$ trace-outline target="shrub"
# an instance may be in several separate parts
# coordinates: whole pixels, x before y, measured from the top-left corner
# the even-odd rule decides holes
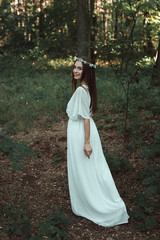
[[[64,239],[68,240],[70,239],[68,235],[67,234],[68,229],[68,225],[70,221],[64,214],[63,210],[58,206],[52,208],[52,213],[43,220],[44,222],[39,224],[39,230],[36,236],[31,236],[32,234],[32,230],[33,226],[31,222],[31,220],[28,216],[28,213],[26,209],[26,205],[23,203],[19,203],[17,206],[13,204],[9,204],[4,208],[3,213],[5,217],[6,222],[6,226],[2,228],[2,232],[7,232],[7,233],[10,237],[15,236],[22,236],[29,240],[40,240],[44,239],[53,240],[59,240]]]
[[[7,222],[7,223],[6,227],[2,228],[4,229],[2,230],[7,232],[9,236],[16,235],[23,235],[26,239],[30,239],[31,235],[31,223],[27,213],[25,204],[23,203],[21,203],[17,206],[13,205],[15,204],[10,204],[5,207],[3,211],[3,214],[5,214],[5,218]]]
[[[159,186],[160,179],[160,175],[158,167],[154,165],[144,165],[142,169],[142,170],[137,173],[138,176],[141,177],[141,183],[144,187],[145,185],[145,190],[143,192],[139,192],[135,194],[134,202],[136,206],[136,208],[131,214],[135,219],[139,219],[140,221],[138,225],[137,224],[137,229],[142,231],[151,230],[157,225],[156,214],[156,210],[158,200],[160,196],[160,184]]]
[[[28,147],[27,143],[23,142],[19,143],[20,142],[15,142],[10,138],[7,136],[2,132],[0,132],[0,151],[4,152],[5,154],[9,156],[10,161],[12,162],[12,166],[14,170],[24,169],[25,165],[25,157],[35,157],[35,155],[32,149]]]
[[[115,153],[113,154],[109,153],[105,153],[105,157],[107,162],[108,163],[111,170],[117,172],[121,170],[121,169],[128,170],[132,169],[133,168],[131,164],[127,158],[121,157],[120,158],[119,154]]]
[[[61,208],[59,207],[56,207],[52,208],[52,213],[51,215],[46,217],[45,223],[41,224],[39,228],[38,236],[31,237],[30,240],[40,240],[46,238],[49,240],[59,240],[64,239],[68,240],[70,239],[68,235],[67,234],[69,220],[64,214]]]

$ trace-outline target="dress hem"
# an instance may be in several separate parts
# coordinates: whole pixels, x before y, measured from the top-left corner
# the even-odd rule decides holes
[[[76,214],[73,210],[71,211],[77,216],[79,216],[85,218],[90,221],[91,221],[96,224],[100,226],[107,227],[112,227],[123,224],[127,224],[128,222],[129,217],[128,215],[128,219],[124,221],[120,222],[118,222],[112,225],[113,224],[109,225],[108,223],[108,225],[101,222],[99,223],[92,220],[84,216]]]

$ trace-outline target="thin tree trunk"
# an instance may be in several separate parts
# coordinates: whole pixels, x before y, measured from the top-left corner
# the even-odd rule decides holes
[[[104,0],[103,5],[103,11],[105,12],[102,13],[102,17],[103,31],[103,38],[105,44],[106,41],[106,20],[107,22],[106,15],[106,5],[105,7],[106,2]]]
[[[27,1],[25,1],[25,9],[24,7],[25,11],[25,25],[24,23],[25,27],[25,34],[24,32],[26,41],[27,43],[29,38],[28,27],[28,12]]]
[[[158,86],[160,86],[160,40],[159,38],[159,43],[157,53],[157,57],[156,62],[153,68],[152,81],[153,85]]]
[[[43,23],[44,19],[43,10],[43,0],[40,0],[40,6],[39,21],[39,35],[42,39],[44,37],[43,30]]]
[[[147,31],[147,43],[146,52],[147,56],[153,57],[154,50],[153,47],[151,35],[151,31]],[[152,24],[148,23],[147,22],[147,26],[150,26]]]
[[[90,0],[90,32],[89,30],[90,36],[90,49],[89,54],[92,60],[95,61],[94,46],[95,39],[96,35],[96,23],[97,19],[95,14],[94,13],[94,6],[95,0]]]
[[[37,38],[36,31],[37,33],[36,29],[37,30],[36,28],[36,24],[37,18],[36,11],[37,9],[36,0],[33,0],[32,4],[33,6],[32,21],[32,27],[33,25],[31,36],[31,41],[36,39]],[[33,29],[34,27],[34,31]]]
[[[89,30],[89,5],[88,0],[78,0],[78,7],[77,11],[78,17],[78,28],[77,26],[78,32],[77,31],[78,41],[78,55],[81,56],[88,56],[89,54],[89,35],[90,37]]]
[[[114,38],[117,39],[118,35],[118,11],[116,6],[115,13],[115,21],[114,34]]]
[[[148,28],[147,32],[146,30],[146,35],[147,39],[144,43],[144,49],[145,55],[152,57],[153,57],[153,51],[154,53],[153,46],[151,36],[151,30],[149,28],[150,24],[147,20],[147,19],[150,14],[148,10],[144,13],[144,19],[143,23],[145,27],[146,24],[146,29]]]

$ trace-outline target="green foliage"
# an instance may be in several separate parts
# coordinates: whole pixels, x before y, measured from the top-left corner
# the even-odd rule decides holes
[[[43,30],[45,33],[45,38],[41,39],[40,43],[43,49],[45,49],[48,54],[55,58],[66,57],[70,55],[74,55],[75,53],[76,42],[75,44],[76,36],[76,27],[77,25],[75,20],[76,16],[76,2],[75,0],[71,1],[67,1],[65,0],[59,1],[55,0],[52,4],[47,6],[45,9],[44,14],[46,14]]]
[[[7,205],[4,209],[3,213],[5,216],[7,223],[6,227],[2,228],[4,229],[2,230],[7,232],[9,236],[16,235],[23,235],[26,239],[30,239],[31,235],[31,223],[27,213],[25,204],[21,203],[17,206],[12,205],[14,204]]]
[[[147,66],[152,67],[154,63],[153,58],[155,51],[152,40],[153,34],[152,30],[156,24],[156,36],[160,35],[159,34],[158,25],[151,21],[159,11],[158,6],[156,1],[153,1],[153,4],[147,3],[144,4],[136,1],[129,1],[125,0],[123,1],[113,2],[105,4],[101,3],[102,6],[107,7],[104,9],[109,9],[113,12],[112,19],[107,25],[107,43],[104,39],[103,32],[99,34],[100,41],[98,46],[99,48],[99,58],[103,59],[104,61],[108,61],[123,91],[124,98],[122,99],[123,103],[123,110],[125,113],[125,119],[123,133],[124,131],[124,139],[126,142],[128,135],[128,120],[132,118],[130,118],[130,114],[134,109],[138,110],[144,106],[149,110],[152,105],[155,112],[159,110],[159,95],[157,89],[152,89],[149,91],[149,86],[145,81],[140,79],[140,73],[142,69]],[[153,97],[148,97],[152,95],[156,95],[156,101]],[[113,22],[114,20],[114,30],[111,23]],[[121,110],[122,104],[121,102],[119,110]],[[135,91],[137,87],[137,91]],[[147,97],[143,97],[146,95]],[[151,77],[151,71],[150,74]]]
[[[139,219],[140,221],[137,227],[138,230],[146,231],[147,230],[152,230],[157,224],[155,209],[157,206],[157,202],[160,196],[160,188],[159,184],[160,180],[160,175],[158,167],[154,165],[144,165],[142,169],[142,170],[137,173],[140,178],[141,176],[141,184],[145,186],[145,191],[143,192],[136,193],[134,200],[135,206],[136,204],[136,209],[132,212],[131,216],[135,218],[135,219]]]
[[[3,47],[4,51],[8,50],[16,53],[25,52],[29,49],[39,46],[45,53],[55,58],[65,57],[71,55],[75,55],[77,51],[77,32],[79,29],[77,23],[78,23],[77,14],[77,1],[73,0],[49,1],[48,3],[41,0],[40,4],[31,0],[14,3],[7,0],[2,0],[0,4],[1,20],[1,38],[4,45]],[[88,31],[92,37],[88,44],[90,48],[97,51],[97,57],[106,60],[116,60],[120,58],[125,62],[130,61],[131,51],[133,59],[140,58],[145,55],[148,55],[152,57],[155,52],[156,42],[159,36],[159,10],[157,0],[147,1],[142,2],[122,0],[124,1],[110,1],[112,2],[101,1],[97,4],[95,1],[94,6],[93,16],[89,16],[90,20],[90,28]],[[91,15],[92,10],[89,7],[88,11]]]
[[[146,188],[141,193],[137,193],[135,197],[134,202],[136,206],[136,210],[132,211],[132,216],[137,219],[140,219],[140,223],[138,225],[138,230],[146,231],[147,230],[152,230],[157,224],[156,216],[155,211],[156,213],[157,202],[160,196],[160,174],[158,165],[152,165],[144,164],[141,169],[137,174],[139,178],[140,176],[142,186]],[[140,151],[141,157],[146,159],[149,161],[154,158],[158,156],[159,156],[160,151],[159,147],[160,141],[160,136],[159,131],[156,131],[152,142],[141,148]]]
[[[118,156],[120,155],[115,153],[113,154],[109,153],[105,153],[105,157],[107,162],[108,163],[111,170],[112,171],[118,172],[119,171],[123,169],[124,170],[131,170],[133,168],[131,164],[127,158],[122,157]]]
[[[62,160],[61,159],[55,158],[52,160],[52,164],[58,163]]]
[[[156,131],[154,135],[154,137],[151,143],[150,144],[146,144],[142,147],[140,151],[141,155],[141,156],[143,159],[146,158],[148,159],[156,157],[160,155],[160,131]]]
[[[154,114],[160,113],[160,110],[159,105],[160,99],[159,95],[160,91],[159,88],[152,86],[151,79],[151,71],[148,69],[151,67],[146,68],[146,65],[143,65],[144,68],[141,71],[139,75],[139,83],[137,84],[136,82],[131,85],[130,92],[131,101],[130,102],[130,108],[134,113],[135,106],[138,111],[145,108],[147,113],[148,110],[149,111],[151,111],[153,115]],[[149,117],[148,115],[147,118]]]
[[[158,156],[160,151],[159,146],[160,142],[159,137],[159,133],[158,129],[159,125],[158,121],[155,121],[153,114],[151,110],[144,110],[140,113],[136,110],[136,114],[135,117],[133,111],[130,117],[132,119],[131,120],[128,125],[127,132],[128,136],[130,137],[130,141],[127,147],[129,151],[133,152],[138,149],[140,152],[140,157],[144,159],[154,158],[154,157]],[[149,143],[144,143],[143,137],[144,138],[146,138],[152,131],[152,136],[154,133],[154,136],[150,137],[150,141],[147,142]]]
[[[98,67],[96,70],[97,87],[98,93],[98,106],[99,110],[102,110],[103,112],[106,105],[110,107],[115,113],[119,113],[124,111],[125,101],[125,95],[118,81],[116,75],[115,77],[114,73],[110,67]]]
[[[42,51],[42,55],[38,53],[33,53],[32,57],[30,54],[29,58],[23,55],[22,54],[20,59],[11,56],[1,57],[1,63],[0,67],[1,75],[1,83],[0,94],[2,97],[0,103],[0,122],[6,131],[13,134],[19,131],[28,131],[35,122],[42,119],[51,126],[53,122],[60,120],[59,114],[65,113],[65,109],[70,96],[71,96],[71,70],[70,66],[72,62],[72,58],[52,60],[46,57],[46,62],[44,61],[45,55]],[[139,84],[133,82],[130,87],[130,101],[128,113],[128,117],[131,121],[128,124],[127,133],[130,137],[141,134],[141,132],[153,127],[156,123],[152,122],[151,119],[154,114],[158,112],[159,104],[159,90],[156,88],[151,88],[149,78],[151,73],[148,72],[146,67],[144,66],[139,75]],[[116,113],[124,113],[126,106],[126,96],[117,78],[110,67],[105,68],[99,67],[96,69],[97,73],[98,105],[100,111],[102,109],[107,105]],[[119,118],[118,123],[109,123],[124,133],[124,124]],[[142,108],[145,109],[144,114],[140,117],[139,112]],[[48,71],[44,71],[47,67]],[[41,51],[40,49],[35,51]],[[123,121],[125,119],[123,115]],[[33,62],[31,62],[31,57]]]
[[[29,50],[29,51],[27,55],[28,59],[31,60],[34,67],[39,69],[42,70],[47,70],[49,66],[48,65],[49,59],[42,49],[41,49],[39,45],[35,46],[34,48],[30,49]],[[21,56],[25,58],[26,58],[25,54],[24,56]]]
[[[10,138],[6,136],[5,135],[3,132],[0,132],[0,151],[4,152],[5,154],[9,156],[11,163],[12,161],[12,166],[14,170],[24,169],[25,165],[25,157],[35,157],[35,155],[32,149],[28,147],[27,143],[23,142],[22,143],[16,142],[15,142]]]
[[[48,239],[48,240],[52,240],[52,239],[56,240],[67,239],[65,240],[70,239],[68,235],[67,234],[69,219],[65,216],[61,208],[59,207],[56,207],[52,208],[52,213],[51,215],[46,217],[45,223],[41,224],[39,228],[38,236],[31,237],[30,240],[40,240],[44,238],[44,237]]]
[[[10,133],[14,134],[20,131],[28,131],[33,125],[35,121],[39,120],[43,117],[42,121],[49,117],[51,121],[50,120],[50,125],[51,124],[58,119],[58,115],[65,111],[66,106],[68,100],[71,95],[71,84],[70,69],[63,65],[67,63],[63,60],[60,68],[60,61],[55,62],[53,60],[50,66],[55,66],[52,68],[57,68],[57,70],[47,71],[43,72],[39,70],[41,66],[37,65],[38,69],[35,69],[33,65],[26,59],[18,59],[14,58],[9,61],[10,57],[8,56],[1,59],[4,60],[0,66],[1,74],[1,78],[0,82],[1,86],[0,91],[1,98],[0,105],[0,124],[4,125],[4,130]]]
[[[1,18],[1,38],[3,42],[3,46],[5,50],[16,53],[27,52],[26,50],[31,49],[37,46],[40,46],[40,49],[51,55],[53,57],[64,57],[75,54],[75,48],[76,22],[75,20],[76,16],[76,1],[64,1],[66,0],[58,1],[51,1],[47,4],[41,1],[39,6],[36,2],[29,0],[26,2],[11,3],[7,0],[2,0],[0,4]]]
[[[3,232],[7,232],[7,233],[10,237],[15,236],[22,236],[29,240],[41,240],[45,238],[49,240],[53,240],[70,239],[68,235],[67,235],[69,220],[64,214],[64,213],[61,208],[62,207],[57,206],[52,208],[52,212],[51,215],[47,216],[43,223],[40,223],[39,228],[38,234],[34,236],[30,236],[32,235],[32,224],[31,220],[28,216],[27,210],[26,209],[26,205],[23,203],[21,203],[16,206],[12,204],[8,205],[4,208],[3,213],[5,217],[6,222],[6,226],[2,229]]]
[[[152,199],[148,199],[143,193],[137,193],[135,199],[134,198],[134,203],[135,203],[137,207],[139,207],[143,208],[145,213],[151,213],[153,210],[154,205],[155,207],[155,203]]]
[[[134,0],[130,1],[125,0],[123,1],[117,1],[108,3],[104,2],[101,2],[101,6],[104,12],[107,12],[108,9],[112,16],[109,15],[106,20],[105,17],[105,13],[100,14],[97,13],[98,21],[98,27],[99,33],[97,39],[98,45],[98,49],[99,57],[106,60],[106,59],[113,60],[117,59],[121,59],[121,66],[126,64],[134,59],[138,59],[145,55],[152,57],[155,51],[154,48],[154,44],[156,44],[159,37],[159,15],[158,17],[159,8],[156,0],[150,1],[138,2]],[[104,29],[105,19],[107,22],[107,26],[106,35],[104,33]],[[103,22],[101,19],[102,15],[103,14]],[[104,40],[107,35],[107,41]]]
[[[160,194],[160,187],[159,183],[160,179],[160,175],[159,171],[158,166],[154,165],[144,165],[141,171],[138,172],[138,176],[142,177],[142,179],[141,183],[146,186],[145,192],[150,196],[156,194]]]
[[[102,130],[104,126],[105,125],[100,124],[98,126],[97,124],[97,129],[100,130]]]
[[[137,209],[133,211],[132,210],[131,216],[138,220],[139,220],[139,222],[137,226],[137,230],[141,231],[145,231],[154,229],[154,228],[157,224],[157,222],[156,217],[152,214],[154,214],[154,210],[157,204],[156,201],[153,200],[148,198],[144,193],[136,193],[136,195],[134,201],[135,204]]]

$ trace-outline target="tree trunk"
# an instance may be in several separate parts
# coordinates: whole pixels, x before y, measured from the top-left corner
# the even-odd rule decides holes
[[[37,17],[36,13],[37,7],[36,0],[33,0],[32,5],[33,5],[32,20],[32,28],[31,37],[31,41],[36,40],[37,40],[37,31],[36,27],[37,29],[36,25]]]
[[[144,51],[146,56],[153,57],[154,52],[154,48],[152,43],[151,34],[150,24],[147,19],[148,18],[150,14],[148,10],[144,13],[144,19],[143,23],[145,27],[146,25],[146,35],[147,39],[144,43]]]
[[[118,11],[116,6],[115,13],[115,19],[114,32],[114,38],[117,39],[118,35]]]
[[[43,31],[44,33],[43,27],[44,23],[43,25],[44,20],[43,5],[43,0],[40,0],[40,6],[39,21],[39,37],[42,38],[44,37]]]
[[[106,15],[106,9],[107,11],[105,4],[106,6],[106,2],[104,0],[104,4],[102,1],[103,5],[102,19],[103,31],[103,38],[104,44],[106,41],[106,24],[107,20]]]
[[[146,55],[152,57],[153,57],[154,53],[154,48],[152,43],[151,32],[149,29],[147,32],[147,40]],[[151,24],[149,23],[147,23],[148,28]]]
[[[97,30],[96,32],[96,27],[97,19],[95,14],[94,13],[94,6],[95,0],[90,0],[90,32],[89,30],[90,36],[90,46],[89,55],[94,62],[95,62],[94,46],[94,45],[96,34]]]
[[[28,11],[27,2],[26,0],[24,8],[25,10],[25,16],[24,14],[25,18],[25,23],[24,24],[25,28],[25,32],[24,33],[26,42],[28,42],[29,38],[28,24]]]
[[[160,40],[159,38],[159,43],[157,53],[157,57],[156,62],[153,68],[152,81],[153,85],[158,86],[160,86]]]
[[[78,0],[78,7],[77,11],[78,17],[78,24],[77,28],[78,30],[77,34],[78,38],[78,55],[81,56],[88,56],[89,54],[89,36],[90,38],[89,29],[89,5],[88,0]]]

